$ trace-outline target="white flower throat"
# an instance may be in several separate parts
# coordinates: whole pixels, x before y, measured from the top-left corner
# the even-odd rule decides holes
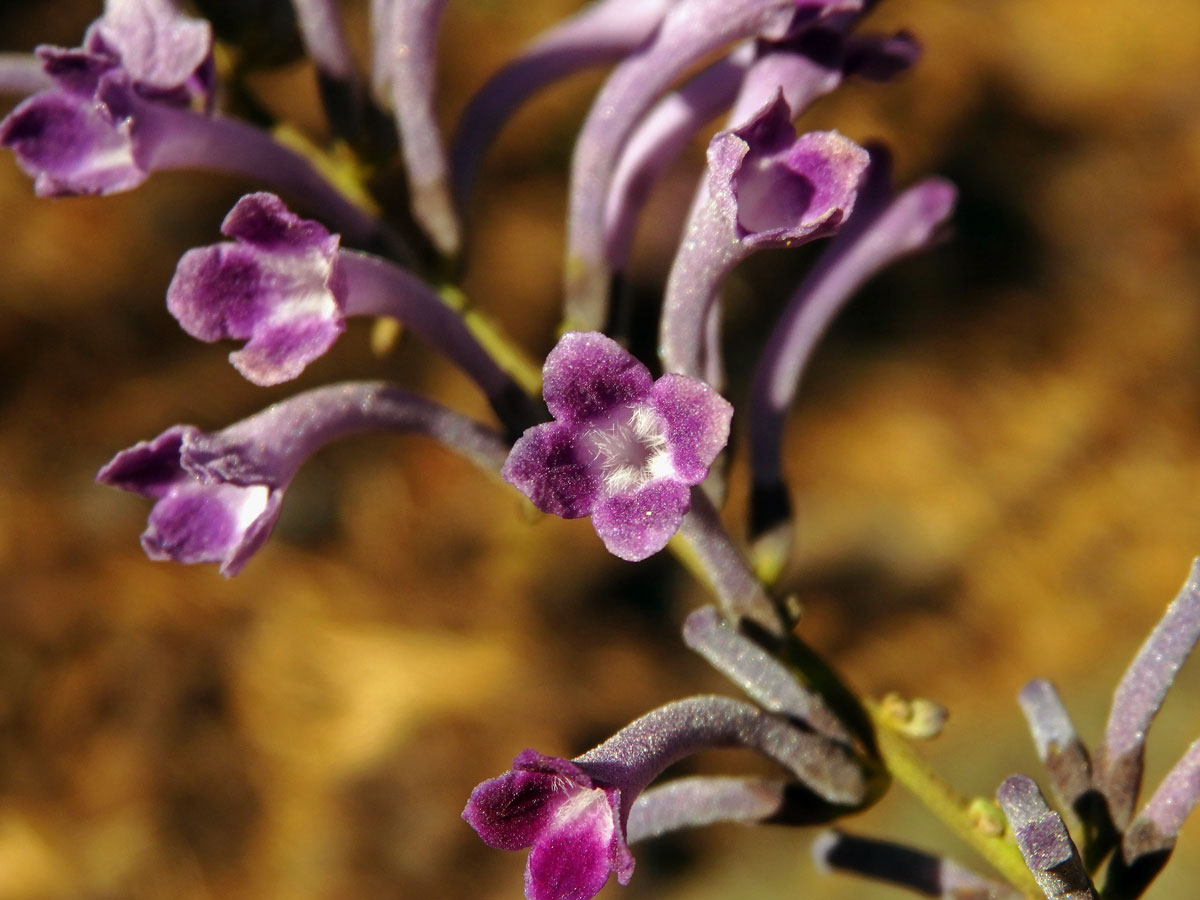
[[[667,447],[667,438],[661,417],[650,405],[640,404],[626,407],[589,431],[587,437],[591,444],[593,462],[599,467],[606,494],[611,495],[635,491],[652,481],[671,476],[675,471]]]

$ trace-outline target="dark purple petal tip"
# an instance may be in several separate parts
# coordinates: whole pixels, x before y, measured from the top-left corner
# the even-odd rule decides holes
[[[599,891],[614,871],[622,884],[632,875],[633,859],[627,848],[621,825],[621,794],[617,788],[597,783],[574,762],[526,750],[516,757],[511,771],[475,787],[462,816],[489,846],[512,850],[531,848],[525,879],[526,896],[532,900],[587,900]]]

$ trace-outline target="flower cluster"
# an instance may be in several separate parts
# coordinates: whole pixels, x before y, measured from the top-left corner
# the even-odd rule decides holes
[[[797,611],[769,583],[787,559],[792,518],[782,473],[783,425],[813,349],[832,319],[865,281],[897,259],[935,244],[953,212],[956,189],[938,177],[895,188],[888,151],[832,130],[798,133],[794,122],[809,105],[853,78],[886,82],[916,63],[919,46],[909,33],[875,34],[860,27],[871,0],[601,0],[551,28],[477,90],[449,142],[438,127],[436,46],[446,0],[375,0],[370,5],[371,73],[360,74],[333,0],[294,0],[294,10],[335,135],[363,156],[387,146],[370,132],[381,117],[391,122],[408,182],[410,208],[385,219],[354,172],[335,184],[318,148],[302,153],[222,109],[211,27],[166,0],[109,0],[76,49],[39,46],[34,57],[0,63],[0,91],[25,97],[0,124],[0,138],[43,195],[106,194],[136,188],[158,170],[212,168],[249,178],[259,190],[240,198],[219,228],[226,240],[185,253],[166,292],[166,309],[201,342],[242,341],[229,360],[246,379],[263,387],[286,383],[319,364],[353,316],[392,318],[467,374],[494,411],[494,422],[478,422],[394,383],[355,381],[309,389],[213,432],[182,424],[118,453],[97,479],[154,500],[142,544],[152,559],[215,564],[235,576],[268,541],[289,485],[308,458],[335,439],[368,432],[414,432],[434,439],[512,486],[542,512],[567,519],[588,518],[610,554],[634,563],[674,546],[709,583],[719,604],[693,612],[683,626],[683,640],[754,702],[702,695],[665,704],[573,760],[524,749],[508,772],[476,786],[462,816],[490,847],[529,851],[525,890],[530,900],[588,900],[614,875],[625,884],[635,871],[630,845],[674,830],[723,822],[807,825],[830,822],[874,803],[911,760],[897,761],[898,732],[929,737],[944,717],[934,713],[897,729],[886,710],[859,700],[795,633]],[[1200,796],[1200,744],[1193,747],[1136,814],[1145,733],[1181,662],[1200,637],[1200,575],[1195,574],[1120,684],[1102,747],[1090,759],[1048,682],[1031,683],[1021,698],[1057,797],[1085,826],[1082,853],[1032,780],[1016,775],[1001,786],[998,800],[1015,841],[978,844],[1011,884],[1001,884],[909,847],[832,832],[817,840],[817,855],[827,866],[874,876],[944,898],[1098,897],[1093,876],[1108,859],[1104,898],[1138,897],[1167,859],[1182,823]],[[447,276],[465,264],[471,195],[486,147],[526,99],[585,66],[612,66],[578,135],[569,177],[561,336],[539,366],[498,327],[477,317]],[[662,292],[655,375],[613,301],[650,190],[707,122],[720,115]],[[759,348],[743,413],[727,399],[722,292],[729,273],[753,253],[825,242]],[[776,766],[776,777],[705,776],[654,783],[677,760],[720,746],[752,751]],[[733,427],[749,446],[748,554],[722,520]],[[957,822],[968,814],[939,794],[932,808]]]

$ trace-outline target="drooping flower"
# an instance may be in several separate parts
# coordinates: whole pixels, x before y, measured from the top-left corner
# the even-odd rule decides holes
[[[527,749],[514,758],[512,771],[478,785],[472,793],[463,816],[487,845],[504,850],[531,849],[525,879],[526,896],[532,900],[582,900],[596,894],[614,872],[622,885],[629,882],[635,863],[626,844],[621,816],[621,789],[597,782],[574,762]]]
[[[639,822],[633,835],[646,838],[664,830],[788,813],[793,821],[826,821],[836,806],[842,812],[861,803],[866,793],[862,768],[842,744],[746,703],[719,696],[697,696],[669,703],[642,716],[588,752],[570,761],[526,749],[515,758],[511,771],[476,786],[462,815],[488,845],[505,850],[530,849],[525,881],[528,900],[589,900],[615,872],[620,883],[628,883],[635,864],[626,844],[631,811],[648,786],[676,761],[709,748],[738,747],[753,750],[785,768],[797,789],[790,797],[766,796],[743,783],[694,784],[659,797],[655,808]]]
[[[243,348],[230,354],[231,363],[248,379],[259,385],[274,385],[297,377],[306,366],[325,353],[343,332],[347,315],[388,316],[396,319],[463,369],[481,388],[504,420],[519,420],[523,428],[533,417],[519,401],[525,396],[513,380],[480,345],[458,312],[447,305],[426,282],[386,259],[340,247],[340,237],[313,220],[298,217],[274,194],[258,193],[242,196],[221,225],[222,234],[234,240],[190,250],[181,259],[167,293],[167,307],[189,334],[208,343],[228,338],[247,341]]]
[[[108,0],[104,15],[91,25],[80,48],[39,47],[37,52],[53,86],[22,101],[0,124],[0,143],[13,151],[20,167],[34,179],[35,192],[43,196],[117,193],[138,187],[155,171],[198,168],[249,176],[286,193],[303,198],[353,243],[378,247],[398,255],[407,251],[393,232],[331,185],[305,157],[278,142],[267,132],[242,121],[212,113],[215,75],[211,51],[211,27],[207,22],[181,15],[170,0]]]
[[[780,92],[739,127],[714,136],[708,147],[708,200],[694,207],[686,234],[668,275],[660,331],[660,351],[666,370],[718,381],[721,367],[712,357],[720,310],[718,302],[720,284],[736,265],[761,248],[793,247],[834,234],[854,209],[860,177],[870,161],[866,150],[835,131],[809,133],[796,137],[789,106]]]
[[[98,474],[96,480],[155,499],[141,543],[150,558],[188,563],[218,562],[223,575],[234,576],[267,540],[278,518],[284,492],[305,460],[328,442],[351,434],[373,431],[412,431],[430,436],[493,471],[500,468],[507,448],[501,437],[489,429],[421,397],[375,381],[326,386],[291,397],[218,432],[207,433],[191,425],[175,425],[153,439],[120,452]]]
[[[613,340],[596,332],[567,332],[549,355],[544,366],[544,398],[556,421],[529,428],[514,446],[501,474],[543,511],[567,518],[589,517],[608,550],[625,560],[639,561],[661,550],[676,531],[691,504],[690,488],[705,479],[710,465],[727,442],[733,407],[707,384],[688,377],[669,374],[655,381],[646,367]]]

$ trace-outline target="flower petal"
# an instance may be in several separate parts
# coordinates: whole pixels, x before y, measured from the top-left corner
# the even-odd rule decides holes
[[[296,217],[272,194],[253,194],[241,199],[223,224],[223,232],[238,239],[238,243],[227,242],[189,251],[182,257],[167,292],[167,307],[187,332],[198,339],[211,342],[225,338],[247,339],[247,347],[230,355],[231,361],[248,380],[261,385],[273,385],[296,377],[311,362],[325,353],[344,330],[343,303],[335,265],[339,239],[314,222]]]
[[[280,495],[265,485],[239,486],[220,483],[206,484],[198,479],[176,487],[159,500],[149,516],[147,529],[142,536],[142,544],[148,556],[157,560],[172,560],[183,563],[220,562],[222,574],[234,576],[267,539],[278,517]]]
[[[550,412],[559,422],[578,423],[606,414],[616,407],[644,399],[650,391],[653,381],[649,370],[630,353],[613,340],[597,332],[569,332],[564,334],[547,358],[543,371],[543,394]]]
[[[526,896],[532,900],[588,900],[602,889],[614,867],[617,846],[628,856],[616,820],[616,810],[619,803],[619,790],[594,788],[574,793],[558,810],[553,822],[541,834],[531,850],[525,876]]]
[[[620,558],[630,561],[640,561],[663,549],[678,529],[691,504],[689,487],[681,482],[672,480],[663,480],[650,483],[633,495],[618,494],[599,502],[592,515],[593,526],[609,551]]]
[[[206,21],[183,16],[168,0],[108,0],[104,15],[92,25],[85,40],[87,50],[115,52],[120,58],[122,66],[138,84],[156,91],[169,92],[183,87],[207,62],[212,46],[211,25]]]
[[[84,194],[106,194],[130,189],[144,182],[148,173],[137,157],[128,123],[117,124],[104,106],[79,95],[53,90],[31,97],[15,108],[0,126],[0,143],[13,150],[22,169],[35,178],[35,192],[42,197]]]
[[[529,428],[515,444],[501,472],[502,478],[522,492],[541,511],[567,518],[578,518],[591,514],[600,495],[601,482],[583,453],[576,428],[558,421]]]
[[[560,807],[569,800],[574,791],[593,789],[592,780],[570,760],[546,756],[528,748],[515,758],[512,770],[496,778],[483,782],[474,789],[462,815],[486,844],[499,849],[516,850],[532,846],[546,828],[552,824]]]
[[[697,484],[704,480],[712,463],[728,442],[733,406],[709,385],[699,380],[676,374],[666,374],[656,381],[651,392],[651,399],[665,426],[669,456],[677,475],[686,484]]]

